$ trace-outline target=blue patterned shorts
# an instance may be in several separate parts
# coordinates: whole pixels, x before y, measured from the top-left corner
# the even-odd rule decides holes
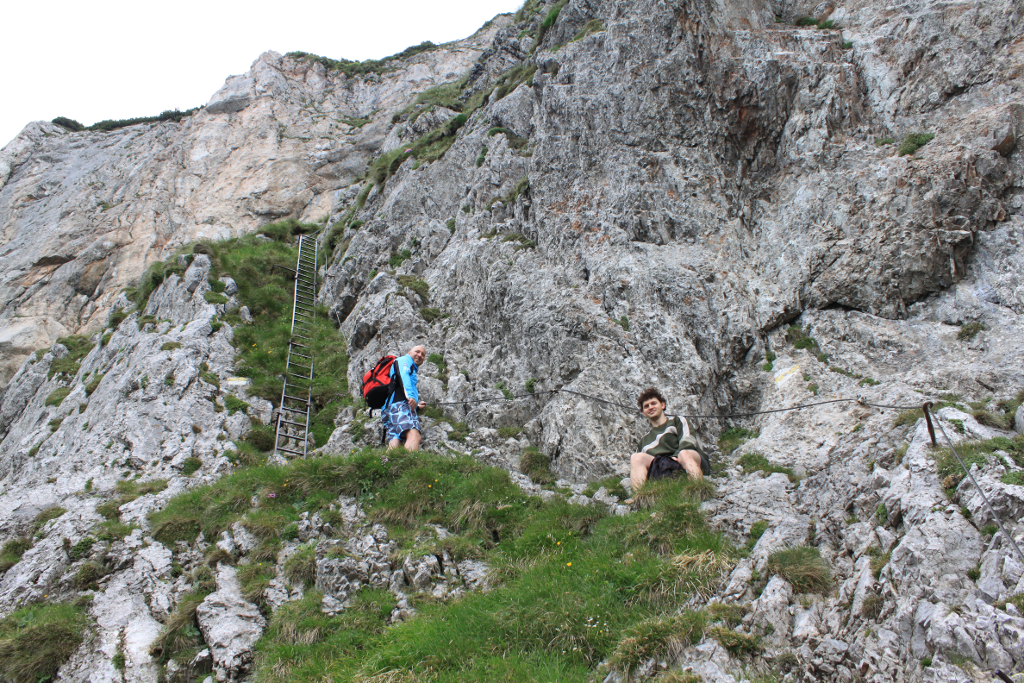
[[[419,418],[410,408],[407,402],[403,401],[393,403],[382,411],[382,422],[386,431],[386,441],[398,440],[403,441],[407,431],[411,429],[420,430]]]

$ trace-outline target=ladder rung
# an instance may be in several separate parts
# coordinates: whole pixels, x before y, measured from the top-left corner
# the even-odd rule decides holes
[[[305,452],[301,451],[298,451],[282,447],[277,447],[276,450],[294,454],[297,455],[305,455]]]
[[[292,425],[300,427],[305,429],[307,424],[303,423],[286,420],[282,418],[279,423]]]
[[[301,348],[308,349],[309,347],[298,343],[293,341],[288,342],[294,346],[300,347]]]
[[[284,398],[303,402],[308,404],[309,400],[300,398],[285,394]]]
[[[290,375],[298,379],[302,379],[306,381],[312,381],[312,379],[313,378],[300,375],[297,375],[293,373],[287,373]]]
[[[293,351],[292,356],[295,356],[308,359],[313,361],[313,357],[304,355]],[[303,347],[301,348],[305,348],[307,347]],[[298,346],[297,343],[296,346]]]
[[[305,339],[311,340],[313,338],[304,336],[303,335],[293,334],[293,336]]]
[[[311,306],[307,306],[304,304],[297,302],[295,304],[295,308],[299,308],[307,310],[314,311],[315,309]]]
[[[311,371],[312,370],[312,366],[303,366],[297,363],[292,363],[288,365],[288,369],[295,368]]]

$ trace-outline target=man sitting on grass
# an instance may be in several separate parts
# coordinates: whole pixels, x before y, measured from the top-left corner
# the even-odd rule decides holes
[[[667,406],[665,399],[657,389],[650,387],[642,392],[637,400],[638,405],[653,427],[639,443],[638,452],[631,455],[630,480],[634,495],[647,479],[652,465],[658,457],[670,458],[681,466],[687,475],[699,480],[706,474],[710,474],[710,463],[690,432],[685,419],[677,416],[670,419],[664,413]]]

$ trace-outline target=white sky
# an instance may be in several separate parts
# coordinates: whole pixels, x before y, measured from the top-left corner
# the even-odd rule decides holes
[[[174,108],[182,110],[205,104],[230,75],[244,73],[261,53],[269,49],[282,53],[299,50],[331,57],[359,60],[384,57],[426,40],[442,43],[467,37],[496,14],[515,11],[523,0],[414,0],[310,2],[191,0],[158,3],[120,0],[81,1],[53,0],[46,2],[6,2],[1,14],[5,37],[0,42],[0,148],[14,138],[28,122],[66,116],[87,126],[101,120],[152,116]]]

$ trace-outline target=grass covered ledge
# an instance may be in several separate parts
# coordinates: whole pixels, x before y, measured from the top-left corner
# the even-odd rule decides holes
[[[398,544],[395,559],[447,550],[454,559],[477,558],[491,566],[493,589],[442,603],[424,592],[409,595],[418,614],[404,623],[387,624],[396,597],[385,590],[364,589],[354,595],[351,607],[333,618],[320,612],[320,594],[310,588],[304,598],[268,614],[269,627],[257,646],[254,679],[266,683],[313,680],[394,680],[440,681],[545,680],[580,681],[592,679],[599,664],[610,659],[626,669],[636,664],[626,653],[661,649],[661,636],[651,632],[652,643],[640,642],[648,631],[639,625],[672,618],[689,598],[710,593],[732,565],[735,553],[722,536],[710,531],[698,506],[704,493],[685,481],[651,482],[645,489],[647,509],[622,517],[609,516],[604,506],[575,506],[559,498],[546,502],[523,493],[502,469],[485,466],[470,458],[393,450],[385,463],[382,450],[366,449],[355,454],[298,460],[283,466],[244,467],[212,484],[181,494],[150,518],[155,537],[168,544],[204,533],[208,539],[240,520],[263,544],[250,555],[270,562],[246,565],[240,573],[244,592],[254,601],[273,573],[271,557],[283,541],[294,537],[301,512],[320,512],[329,522],[329,506],[341,494],[359,499],[371,522],[383,523]],[[441,541],[426,531],[432,523],[445,526],[453,535]],[[711,613],[691,635],[698,639],[718,621]]]
[[[59,669],[79,647],[89,622],[84,609],[72,604],[37,604],[19,608],[0,621],[0,681],[7,683],[35,683],[54,679]]]

